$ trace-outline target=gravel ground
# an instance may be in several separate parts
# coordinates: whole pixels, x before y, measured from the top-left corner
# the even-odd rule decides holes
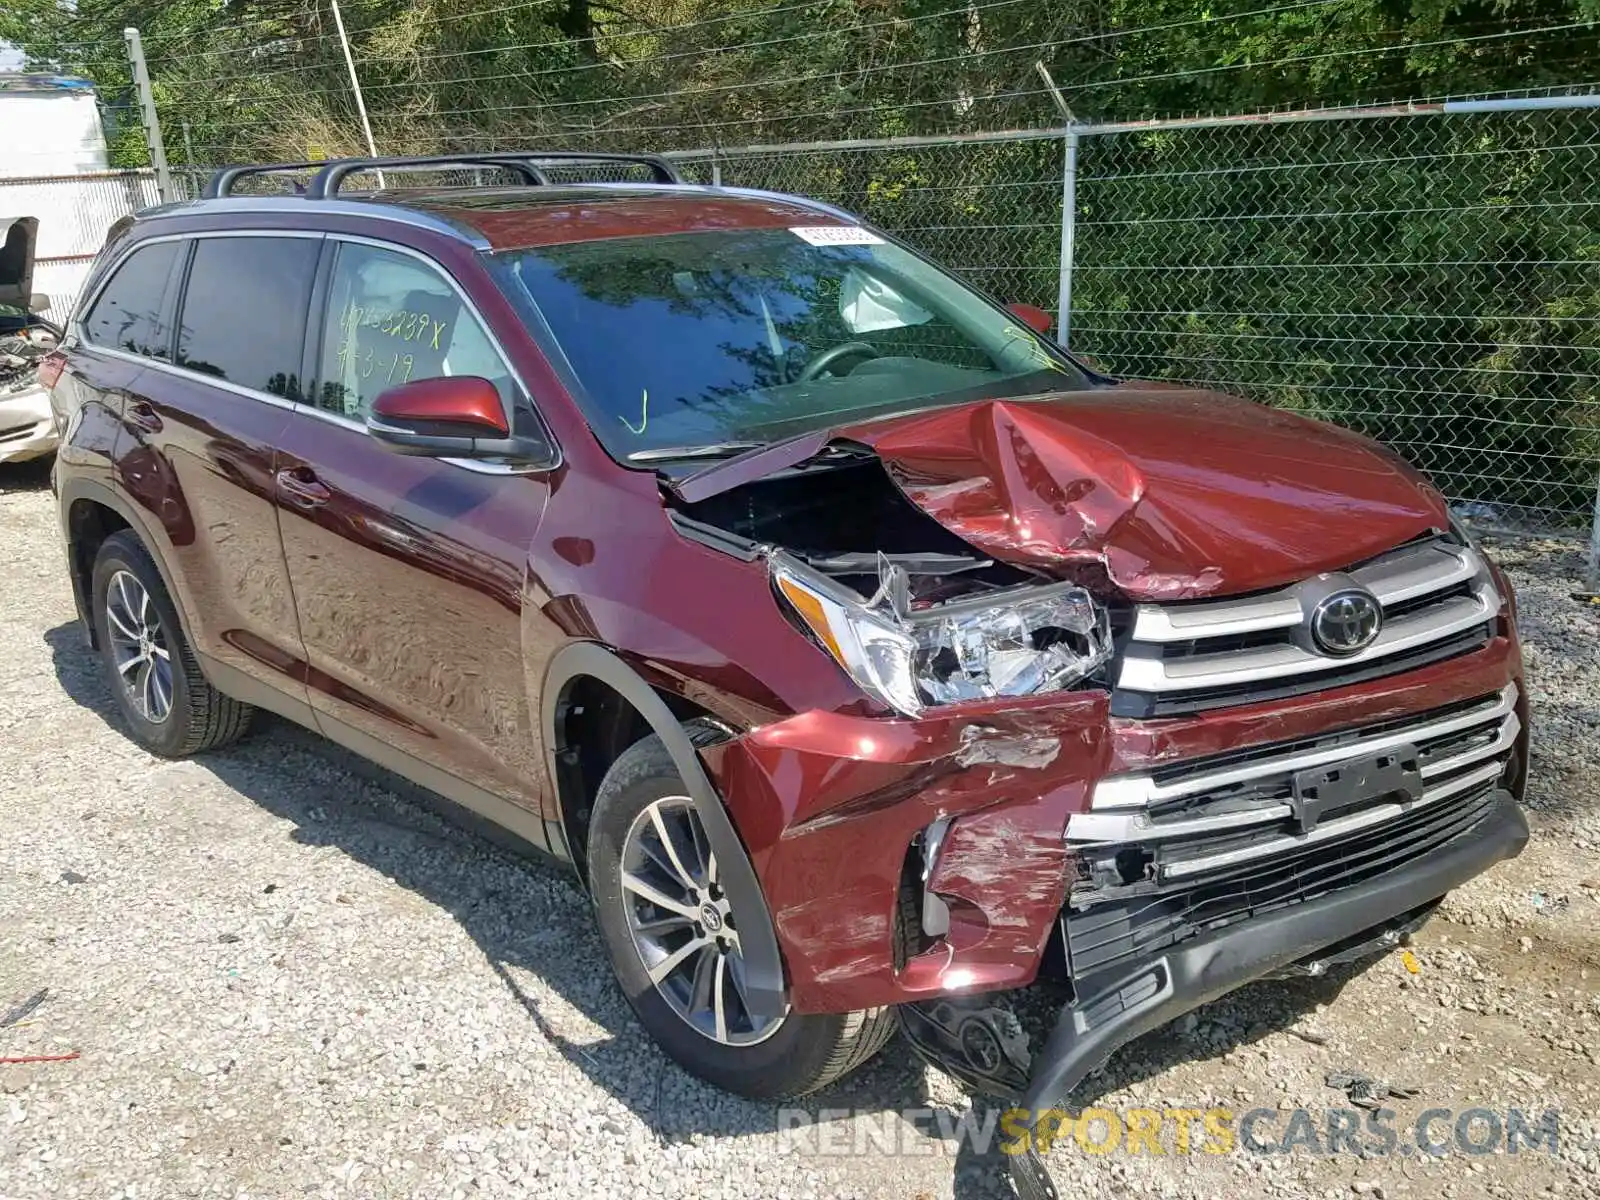
[[[820,1154],[779,1132],[778,1109],[718,1094],[671,1066],[640,1033],[611,980],[579,892],[559,872],[527,864],[440,820],[411,790],[305,732],[270,721],[237,748],[179,764],[148,757],[124,737],[74,619],[45,473],[40,468],[0,469],[0,945],[0,1012],[47,987],[44,1003],[0,1034],[0,1056],[81,1052],[76,1061],[0,1067],[0,1197],[603,1195],[607,1196],[984,1198],[1005,1194],[996,1158],[956,1153],[951,1142],[902,1129],[895,1156],[873,1149],[891,1111],[924,1108],[954,1118],[969,1098],[897,1043],[862,1073],[808,1102],[809,1111],[849,1108],[829,1146],[864,1153]],[[1420,1089],[1414,1099],[1391,1102],[1404,1120],[1426,1107],[1560,1109],[1560,1153],[1372,1159],[1347,1155],[1088,1155],[1069,1145],[1050,1156],[1064,1194],[1186,1196],[1600,1196],[1600,736],[1600,612],[1571,599],[1582,563],[1569,544],[1499,546],[1521,593],[1535,717],[1530,850],[1457,892],[1415,941],[1415,975],[1394,954],[1351,976],[1248,988],[1127,1048],[1073,1097],[1079,1105],[1322,1109],[1345,1101],[1324,1083],[1328,1071],[1355,1070]]]

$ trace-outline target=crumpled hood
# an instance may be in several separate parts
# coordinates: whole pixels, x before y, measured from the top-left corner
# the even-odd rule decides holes
[[[861,423],[831,433],[872,447],[909,500],[953,532],[996,559],[1049,571],[1068,563],[1102,561],[1113,583],[1135,600],[1161,600],[1241,593],[1283,585],[1323,571],[1338,569],[1448,523],[1448,510],[1441,493],[1392,453],[1361,435],[1218,393],[1141,383],[1039,398],[985,401]]]

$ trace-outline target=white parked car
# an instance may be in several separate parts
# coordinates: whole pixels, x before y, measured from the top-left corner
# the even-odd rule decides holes
[[[38,361],[56,344],[56,334],[47,327],[33,325],[17,335],[0,336],[0,464],[24,461],[52,453],[57,446],[58,434],[48,394],[37,378]]]
[[[38,315],[50,307],[49,298],[32,292],[32,271],[38,221],[34,217],[0,218],[0,464],[26,460],[49,454],[57,447],[58,435],[49,396],[37,377],[39,362],[58,342],[62,331]]]

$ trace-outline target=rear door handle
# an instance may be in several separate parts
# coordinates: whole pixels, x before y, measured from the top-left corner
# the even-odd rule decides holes
[[[299,508],[312,509],[327,503],[332,495],[330,489],[320,482],[309,468],[302,467],[280,469],[275,476],[276,482],[288,502]]]
[[[163,425],[162,419],[152,405],[143,401],[134,401],[128,405],[125,411],[125,420],[127,424],[140,431],[153,434],[161,432]]]

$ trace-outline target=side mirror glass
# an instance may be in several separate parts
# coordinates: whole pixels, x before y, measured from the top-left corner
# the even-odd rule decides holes
[[[1053,325],[1053,319],[1049,313],[1036,306],[1023,303],[1015,303],[1007,305],[1008,312],[1042,335],[1049,335]]]
[[[33,293],[30,297],[28,307],[29,311],[35,314],[45,312],[50,308],[52,303],[51,298],[48,294],[40,293]]]

